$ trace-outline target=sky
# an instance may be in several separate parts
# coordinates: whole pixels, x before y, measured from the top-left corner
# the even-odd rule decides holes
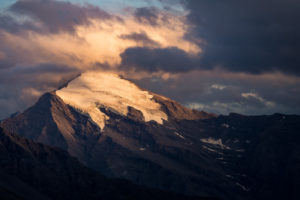
[[[54,90],[67,81],[88,70],[113,71],[134,82],[144,88],[171,98],[191,108],[219,114],[239,113],[247,115],[257,115],[278,113],[293,114],[300,114],[300,27],[297,22],[300,17],[300,2],[293,0],[226,0],[118,0],[0,0],[0,120],[14,113],[22,111],[34,104],[43,93]]]

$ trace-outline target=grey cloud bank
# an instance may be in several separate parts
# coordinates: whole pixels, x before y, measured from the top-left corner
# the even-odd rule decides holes
[[[298,23],[300,16],[300,2],[291,0],[282,1],[278,0],[245,1],[231,0],[226,1],[218,0],[182,0],[181,2],[187,13],[186,24],[191,30],[183,37],[199,45],[203,51],[195,56],[176,47],[160,48],[158,42],[151,38],[151,32],[143,32],[134,30],[129,34],[124,34],[119,36],[124,42],[133,41],[137,45],[126,49],[120,56],[122,60],[119,70],[124,72],[131,71],[148,74],[151,78],[141,78],[134,81],[143,87],[172,98],[190,107],[202,109],[219,114],[226,114],[230,112],[238,112],[244,114],[271,114],[276,112],[300,114],[300,27]],[[116,20],[122,21],[122,18],[109,13],[94,5],[80,5],[65,1],[45,0],[23,0],[18,1],[8,8],[6,12],[0,13],[0,106],[1,112],[0,119],[8,116],[12,113],[23,109],[33,104],[42,93],[56,88],[69,79],[78,74],[79,70],[62,63],[50,63],[31,64],[32,59],[39,59],[39,54],[35,55],[27,49],[18,48],[19,43],[12,46],[11,42],[4,39],[4,33],[11,33],[21,37],[26,36],[28,29],[34,33],[50,35],[63,33],[76,38],[75,28],[79,25],[90,25],[90,19],[95,19],[111,21]],[[133,8],[132,17],[138,22],[146,26],[152,26],[153,30],[159,26],[161,20],[167,21],[171,19],[160,13],[160,9],[149,3],[150,7]],[[152,75],[161,72],[177,76],[177,78],[168,78]],[[174,1],[162,1],[167,11]],[[25,20],[19,20],[23,15]]]

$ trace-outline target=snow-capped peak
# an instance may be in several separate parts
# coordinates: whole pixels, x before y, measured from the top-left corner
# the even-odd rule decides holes
[[[66,87],[56,91],[56,94],[67,104],[73,107],[82,113],[88,115],[102,130],[105,126],[105,121],[110,118],[104,113],[100,111],[99,107],[104,107],[112,109],[122,115],[126,116],[128,112],[128,106],[132,107],[142,112],[145,120],[147,122],[152,120],[162,124],[164,120],[168,119],[167,115],[160,109],[161,105],[156,102],[152,99],[153,96],[146,91],[142,90],[128,80],[123,79],[116,74],[96,71],[90,71],[84,73],[69,83]]]

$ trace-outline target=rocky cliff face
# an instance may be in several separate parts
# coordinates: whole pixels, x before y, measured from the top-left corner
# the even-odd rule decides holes
[[[92,80],[85,76],[74,84],[70,83],[58,91],[43,95],[35,105],[24,112],[2,122],[2,126],[9,131],[33,140],[64,149],[77,158],[83,163],[109,177],[124,178],[138,184],[188,194],[218,197],[224,199],[248,199],[271,198],[288,194],[292,197],[299,195],[294,188],[300,180],[298,172],[299,148],[297,147],[300,141],[299,130],[300,117],[281,115],[250,117],[234,114],[227,116],[218,116],[189,109],[170,99],[141,89],[117,76],[99,77],[93,75]],[[278,187],[281,182],[293,187]],[[112,79],[114,84],[110,85]]]

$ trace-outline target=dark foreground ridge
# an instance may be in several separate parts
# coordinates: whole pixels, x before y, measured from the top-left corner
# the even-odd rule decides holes
[[[0,199],[11,200],[33,200],[68,199],[77,200],[87,199],[91,200],[96,199],[170,199],[204,199],[206,198],[192,197],[156,190],[149,189],[135,185],[123,180],[114,180],[107,178],[84,166],[74,158],[70,156],[67,152],[25,139],[19,136],[13,135],[6,132],[0,126]]]

